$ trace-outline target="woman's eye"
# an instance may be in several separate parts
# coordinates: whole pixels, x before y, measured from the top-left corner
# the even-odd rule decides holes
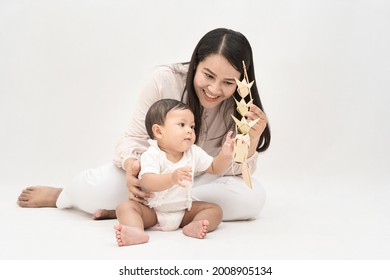
[[[213,76],[207,73],[205,73],[205,76],[210,79],[214,77]]]

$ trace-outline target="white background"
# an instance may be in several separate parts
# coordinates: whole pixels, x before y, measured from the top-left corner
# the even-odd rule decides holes
[[[259,164],[264,182],[282,180],[287,185],[291,182],[315,184],[325,180],[331,184],[341,180],[353,183],[364,183],[368,189],[373,184],[389,184],[388,161],[390,157],[389,95],[390,53],[390,9],[387,1],[311,1],[307,0],[291,1],[178,1],[70,0],[2,1],[0,5],[0,162],[0,184],[63,184],[81,170],[99,165],[112,159],[114,144],[126,127],[136,99],[152,67],[160,64],[188,61],[197,42],[208,31],[217,27],[228,27],[242,32],[251,41],[255,59],[257,82],[272,131],[272,145]]]
[[[105,258],[138,258],[137,254],[117,249],[110,238],[113,234],[111,224],[86,222],[87,217],[61,212],[39,212],[52,218],[52,223],[58,222],[56,234],[73,229],[57,220],[74,220],[75,229],[92,230],[97,236],[89,235],[89,243],[76,232],[58,240],[47,231],[45,221],[26,235],[23,217],[30,217],[30,227],[42,219],[33,210],[17,209],[15,205],[16,195],[25,185],[44,184],[61,186],[82,170],[98,166],[112,159],[115,144],[127,125],[140,91],[153,67],[160,64],[188,61],[197,42],[209,30],[224,26],[242,32],[251,42],[254,53],[257,82],[272,131],[272,142],[269,150],[261,155],[256,175],[263,183],[268,195],[267,203],[259,219],[251,223],[225,224],[206,244],[217,247],[208,253],[209,258],[316,259],[390,259],[390,174],[389,170],[390,148],[389,102],[390,84],[390,2],[377,0],[303,0],[291,1],[273,0],[233,1],[229,0],[167,1],[83,0],[0,0],[0,191],[4,190],[0,219],[7,224],[1,229],[3,258]],[[176,236],[154,234],[153,239],[169,241],[152,243],[149,248],[152,257],[159,258],[153,250],[174,244]],[[197,258],[202,258],[207,246],[196,243]],[[232,240],[240,242],[242,229],[251,244],[227,243]],[[54,244],[68,248],[52,251]],[[183,254],[172,248],[173,257]],[[137,250],[143,254],[143,246],[127,250]],[[42,235],[45,243],[35,240]],[[75,256],[73,246],[80,248]],[[227,245],[233,251],[224,251]],[[108,247],[111,251],[103,256]]]

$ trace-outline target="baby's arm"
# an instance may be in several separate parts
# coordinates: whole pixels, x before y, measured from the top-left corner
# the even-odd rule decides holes
[[[233,153],[234,153],[234,141],[231,137],[234,131],[230,131],[227,135],[226,139],[218,155],[214,158],[212,163],[210,167],[206,170],[207,173],[216,174],[220,174],[228,167],[231,162]]]
[[[141,186],[150,192],[159,192],[170,188],[175,185],[179,185],[186,188],[184,181],[192,182],[192,173],[191,175],[192,168],[187,166],[187,167],[178,168],[172,173],[159,174],[151,173],[146,173],[142,175],[142,179],[140,180]]]

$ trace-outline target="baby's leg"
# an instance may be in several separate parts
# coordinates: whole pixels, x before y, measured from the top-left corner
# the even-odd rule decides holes
[[[216,229],[222,220],[222,210],[217,204],[197,201],[199,202],[193,202],[192,207],[190,211],[186,211],[182,222],[180,227],[183,227],[183,233],[188,236],[201,239],[205,238],[206,234]]]
[[[140,244],[148,242],[149,238],[149,237],[145,232],[144,230],[136,227],[129,226],[125,226],[121,224],[118,224],[114,226],[118,246],[127,246]]]
[[[202,239],[205,238],[206,235],[209,230],[208,231],[209,221],[205,219],[203,220],[195,220],[183,227],[183,233],[188,236],[190,237]]]
[[[119,246],[124,246],[140,244],[148,242],[149,236],[145,233],[144,229],[152,226],[157,223],[157,218],[154,210],[142,204],[135,201],[130,200],[126,200],[117,206],[116,213],[119,223],[118,225],[114,226],[117,242]]]

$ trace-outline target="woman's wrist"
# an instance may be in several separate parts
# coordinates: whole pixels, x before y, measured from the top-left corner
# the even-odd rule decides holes
[[[122,169],[126,171],[128,171],[130,166],[132,169],[132,166],[135,161],[139,161],[141,156],[142,152],[140,152],[136,150],[136,151],[131,152],[128,156],[128,157],[123,159],[122,162]]]
[[[253,156],[256,152],[258,144],[260,140],[260,136],[256,137],[250,137],[250,145],[249,149],[248,156],[249,157]]]
[[[124,171],[128,172],[131,171],[133,163],[135,163],[133,162],[138,160],[138,159],[131,157],[127,159],[126,159],[123,165],[124,169]]]

